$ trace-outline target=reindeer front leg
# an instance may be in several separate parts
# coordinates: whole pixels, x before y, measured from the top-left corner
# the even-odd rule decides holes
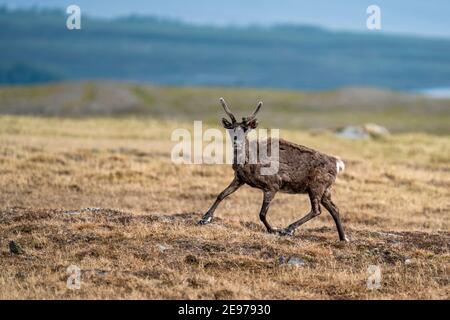
[[[208,211],[204,214],[202,218],[198,223],[198,224],[203,225],[212,222],[214,216],[214,212],[221,201],[234,192],[240,187],[244,184],[243,183],[242,181],[236,177],[235,178],[227,188],[220,193],[215,201]]]
[[[274,197],[276,193],[277,192],[271,191],[264,191],[264,195],[263,202],[260,212],[259,217],[260,215],[260,220],[262,221],[266,228],[269,233],[274,233],[278,231],[277,229],[272,228],[270,224],[267,222],[266,215],[269,208],[270,204]]]

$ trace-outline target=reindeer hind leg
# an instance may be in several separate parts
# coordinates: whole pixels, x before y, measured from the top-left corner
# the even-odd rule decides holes
[[[339,236],[340,241],[346,241],[348,242],[349,240],[345,235],[340,219],[340,215],[338,207],[332,202],[330,189],[327,189],[324,194],[321,200],[322,205],[324,206],[331,215],[336,225]]]
[[[293,235],[295,231],[296,227],[297,228],[308,221],[321,214],[320,201],[319,202],[320,196],[318,196],[316,192],[309,192],[309,194],[311,205],[311,209],[309,213],[300,219],[291,224],[286,228],[280,231],[279,234],[282,235]]]

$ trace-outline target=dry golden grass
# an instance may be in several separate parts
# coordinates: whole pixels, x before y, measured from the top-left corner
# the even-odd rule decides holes
[[[21,298],[43,299],[54,298],[161,298],[195,298],[292,299],[392,298],[450,299],[450,138],[422,134],[394,135],[384,140],[360,141],[341,140],[328,133],[316,134],[293,131],[281,132],[287,139],[342,157],[346,163],[346,171],[338,177],[333,198],[341,210],[344,227],[352,239],[350,244],[339,243],[334,224],[327,212],[299,228],[294,238],[266,234],[258,216],[262,196],[259,190],[244,187],[224,201],[217,210],[215,223],[200,227],[194,223],[211,204],[215,197],[232,179],[232,169],[226,165],[174,165],[170,160],[170,132],[179,125],[189,128],[192,124],[162,123],[134,118],[79,120],[14,117],[0,117],[0,299]],[[306,195],[286,195],[278,194],[270,209],[267,219],[277,227],[285,226],[310,210]],[[83,269],[81,290],[66,289],[66,268],[73,264]],[[382,288],[370,290],[366,286],[368,265],[379,265],[382,273]],[[280,257],[301,257],[307,264],[301,268],[280,264]],[[7,249],[10,239],[19,244],[26,254],[12,256]],[[89,211],[81,208],[102,208]]]

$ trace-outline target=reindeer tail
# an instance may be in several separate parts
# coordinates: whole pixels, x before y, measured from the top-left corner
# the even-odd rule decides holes
[[[345,169],[345,165],[343,161],[338,157],[334,157],[336,158],[336,167],[338,175],[339,173],[344,171]]]

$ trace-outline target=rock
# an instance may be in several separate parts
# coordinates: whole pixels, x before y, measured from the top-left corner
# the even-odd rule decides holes
[[[387,136],[391,133],[384,127],[376,124],[371,123],[367,123],[362,126],[347,126],[337,131],[336,136],[347,139],[365,140],[371,138],[382,138]]]
[[[190,254],[185,257],[184,262],[191,265],[199,265],[199,259],[195,256],[191,254]]]
[[[15,275],[16,278],[20,280],[24,280],[27,276],[28,275],[24,272],[19,271],[19,273],[18,271]]]
[[[402,242],[401,241],[397,241],[395,240],[390,242],[391,246],[398,247],[402,245]]]
[[[167,246],[162,244],[158,244],[156,245],[159,251],[162,252],[166,251],[167,250],[171,248]]]
[[[9,248],[10,254],[12,254],[19,255],[24,253],[24,252],[21,248],[17,243],[13,241],[9,241]]]
[[[378,235],[386,237],[401,238],[403,237],[401,235],[393,234],[395,233],[381,232],[376,232]]]
[[[370,138],[370,135],[366,132],[364,128],[360,126],[347,126],[337,131],[336,136],[338,137],[348,139],[365,140]]]
[[[105,270],[95,270],[95,272],[97,275],[104,276],[105,276],[109,273]]]
[[[293,266],[299,267],[304,266],[307,264],[306,261],[299,257],[294,256],[287,258],[282,256],[282,257],[279,258],[280,265],[281,264]]]
[[[406,258],[404,262],[405,264],[406,265],[410,265],[414,263],[414,259],[408,258],[407,259]]]
[[[305,266],[306,264],[306,262],[302,259],[298,257],[292,257],[288,259],[287,263],[288,265],[299,266]]]
[[[387,136],[391,134],[390,133],[385,127],[375,124],[371,123],[368,123],[364,125],[364,129],[371,137],[376,138],[382,138]]]
[[[79,215],[82,213],[79,211],[66,211],[63,213],[70,216],[74,216]]]
[[[109,209],[95,208],[90,207],[86,208],[78,210],[73,210],[65,211],[64,214],[72,216],[80,215],[83,213],[89,212],[92,213],[99,213],[103,210],[107,210]]]

